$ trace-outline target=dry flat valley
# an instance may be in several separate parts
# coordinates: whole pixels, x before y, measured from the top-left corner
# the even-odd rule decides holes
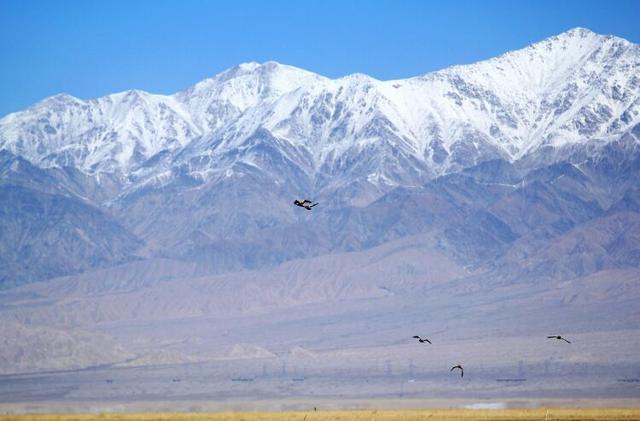
[[[459,420],[469,421],[478,420],[547,420],[596,420],[600,421],[615,420],[640,420],[640,409],[573,409],[539,408],[533,409],[486,410],[432,410],[338,411],[314,412],[232,412],[210,413],[149,413],[127,414],[72,414],[24,415],[16,416],[12,415],[0,416],[0,421],[138,421],[277,421],[286,420],[317,421],[332,421],[336,420],[347,421],[417,421],[426,420],[433,421],[444,420],[448,421]]]

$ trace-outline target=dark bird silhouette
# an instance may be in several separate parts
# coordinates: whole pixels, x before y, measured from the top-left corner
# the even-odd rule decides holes
[[[305,199],[301,201],[299,200],[295,200],[294,203],[297,206],[302,207],[308,210],[311,210],[313,207],[318,205],[318,203],[313,203],[312,201]]]
[[[459,364],[454,366],[450,369],[450,372],[454,370],[455,369],[460,369],[461,371],[461,376],[462,378],[464,374],[464,370],[463,367]]]
[[[430,340],[427,338],[420,338],[422,337],[415,335],[417,336],[413,336],[413,338],[418,339],[418,342],[422,343],[426,342],[430,344],[432,344]]]
[[[559,335],[551,335],[546,337],[550,339],[555,339],[562,340],[570,344],[571,344],[571,342]]]

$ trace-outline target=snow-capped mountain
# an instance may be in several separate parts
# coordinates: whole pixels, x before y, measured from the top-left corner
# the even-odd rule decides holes
[[[519,50],[485,61],[402,80],[380,81],[359,73],[334,80],[276,62],[242,64],[168,97],[133,90],[87,101],[59,94],[0,120],[0,233],[0,284],[18,283],[146,258],[167,258],[200,262],[204,272],[270,267],[292,259],[366,249],[407,236],[429,233],[435,248],[467,267],[513,267],[498,260],[514,246],[522,255],[543,249],[546,242],[617,207],[637,213],[633,178],[640,168],[640,46],[616,37],[575,29]],[[291,207],[292,199],[305,196],[323,203],[312,219]],[[64,244],[61,251],[50,244]]]
[[[24,112],[7,115],[2,121],[3,147],[43,167],[57,167],[70,166],[79,168],[88,173],[103,171],[121,171],[162,150],[174,150],[186,144],[190,139],[199,134],[197,127],[191,122],[191,118],[173,98],[136,91],[130,91],[85,101],[68,95],[58,95],[45,99]]]
[[[417,185],[438,174],[458,170],[488,159],[501,158],[513,161],[538,151],[615,140],[640,122],[640,47],[625,40],[578,28],[494,59],[402,80],[380,81],[359,73],[333,80],[303,70],[273,62],[243,64],[201,82],[184,91],[168,96],[131,91],[85,101],[66,95],[54,96],[0,120],[0,146],[42,167],[73,166],[88,174],[115,172],[137,180],[161,177],[170,168],[180,167],[202,179],[230,173],[236,165],[260,166],[265,163],[265,149],[275,148],[282,159],[309,176],[315,191],[339,183],[362,181],[377,185]]]

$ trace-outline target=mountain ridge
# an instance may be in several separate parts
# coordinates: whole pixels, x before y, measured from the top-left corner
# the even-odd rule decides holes
[[[229,167],[238,162],[252,163],[252,154],[245,154],[247,139],[263,129],[288,147],[303,152],[304,158],[292,157],[295,165],[321,173],[317,177],[331,176],[335,169],[362,151],[382,153],[389,147],[396,148],[424,175],[399,175],[379,162],[366,174],[356,171],[355,177],[375,179],[374,184],[407,185],[470,166],[488,158],[518,159],[540,147],[584,143],[584,139],[606,141],[632,129],[638,123],[640,79],[632,71],[640,64],[640,46],[616,37],[598,35],[581,27],[515,51],[473,64],[453,67],[407,79],[380,81],[359,73],[332,80],[311,72],[275,62],[244,63],[172,95],[159,95],[133,90],[84,101],[65,94],[47,98],[23,112],[13,113],[0,120],[0,145],[40,166],[74,166],[87,173],[116,172],[126,176],[143,170],[144,163],[161,153],[169,154],[174,163],[186,166],[192,173],[209,178],[212,174],[193,162]],[[73,124],[84,121],[86,128]]]
[[[19,227],[1,240],[10,251],[16,238],[24,238],[15,256],[33,256],[33,266],[5,265],[4,286],[142,259],[173,259],[194,262],[213,273],[273,267],[290,260],[372,248],[388,241],[423,233],[434,234],[438,250],[470,267],[510,266],[496,261],[522,238],[545,244],[577,225],[602,217],[614,203],[635,203],[630,181],[638,169],[640,138],[640,47],[624,40],[578,28],[499,57],[407,79],[380,81],[361,73],[333,79],[275,62],[241,64],[172,95],[153,95],[136,89],[86,101],[63,94],[48,98],[25,111],[0,119],[1,191],[8,199],[20,188],[25,203],[50,203],[50,194],[64,196],[62,215],[72,215],[84,208],[83,218],[62,219],[78,226],[68,246],[72,252],[66,270],[51,273],[50,249],[32,234],[26,221],[38,221],[43,215],[39,207],[5,208],[7,226]],[[322,204],[311,214],[301,214],[289,204],[296,197],[314,198]],[[524,213],[523,203],[532,206],[530,214],[551,225],[547,230],[535,228],[536,219]],[[51,238],[65,239],[71,231],[52,225]],[[88,267],[82,250],[90,243],[97,253]],[[105,246],[104,235],[120,244],[115,250]]]

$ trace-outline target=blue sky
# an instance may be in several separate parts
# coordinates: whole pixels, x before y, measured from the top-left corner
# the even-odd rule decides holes
[[[47,96],[65,92],[85,99],[134,88],[157,93],[172,93],[242,62],[274,60],[304,68],[333,78],[356,72],[366,73],[380,79],[404,78],[459,64],[474,62],[516,49],[577,26],[585,27],[600,33],[620,36],[636,43],[640,42],[640,1],[545,1],[410,1],[215,1],[211,0],[63,1],[0,0],[0,116],[22,109]]]

